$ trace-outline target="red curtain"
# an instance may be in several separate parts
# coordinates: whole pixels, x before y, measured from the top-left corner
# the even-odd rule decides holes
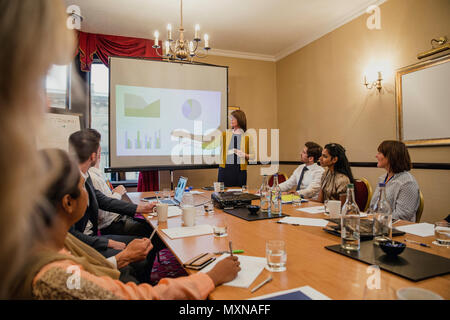
[[[111,56],[136,57],[145,58],[160,58],[157,53],[156,49],[152,48],[154,40],[127,37],[96,34],[81,32],[79,32],[79,49],[81,68],[82,71],[90,71],[91,66],[95,53],[104,64],[109,67],[108,62],[108,58]]]
[[[108,60],[110,56],[136,57],[145,58],[160,58],[157,53],[155,48],[151,48],[155,41],[146,39],[117,36],[95,34],[82,32],[79,32],[79,46],[80,66],[82,71],[90,71],[95,53],[107,67],[109,67]],[[154,191],[159,189],[158,170],[153,171],[144,171],[139,173],[137,192]]]

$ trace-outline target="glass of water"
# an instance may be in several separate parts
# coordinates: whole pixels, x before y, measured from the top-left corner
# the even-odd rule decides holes
[[[204,206],[205,212],[209,214],[212,214],[216,213],[214,211],[214,205],[211,200],[210,202],[205,203]]]
[[[296,194],[293,194],[292,197],[292,205],[295,206],[300,206],[301,204],[301,197]]]
[[[224,237],[228,236],[228,229],[226,221],[224,218],[218,217],[216,220],[214,225],[213,226],[213,233],[215,237]]]
[[[185,193],[184,194],[182,200],[181,207],[194,207],[194,198],[192,194],[187,192]]]
[[[164,188],[162,194],[163,198],[166,199],[170,199],[171,197],[171,193],[169,188]]]
[[[266,269],[272,272],[281,272],[286,270],[287,253],[285,247],[285,242],[281,240],[268,240],[266,243],[266,253],[267,265]]]
[[[436,243],[438,244],[438,245],[450,247],[450,223],[442,221],[435,223],[435,229],[434,227]]]
[[[249,191],[248,190],[248,186],[246,185],[242,185],[242,193],[248,193]]]

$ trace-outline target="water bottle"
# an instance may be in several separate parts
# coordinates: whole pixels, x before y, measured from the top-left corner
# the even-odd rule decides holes
[[[341,210],[341,248],[345,250],[359,251],[360,247],[360,212],[358,206],[355,201],[354,190],[354,184],[348,184],[347,189],[347,197],[346,201]]]
[[[260,195],[260,206],[261,212],[269,212],[270,210],[270,192],[266,175],[264,175],[263,178],[263,182],[259,191]]]
[[[373,214],[373,230],[374,242],[378,244],[381,242],[392,241],[392,211],[386,198],[385,183],[379,183],[379,195],[378,199],[374,205],[371,209],[371,211]]]
[[[276,173],[274,176],[274,180],[272,188],[270,189],[271,197],[271,204],[270,213],[274,215],[281,215],[282,213],[282,205],[281,201],[282,197],[282,193],[278,183],[278,176]]]

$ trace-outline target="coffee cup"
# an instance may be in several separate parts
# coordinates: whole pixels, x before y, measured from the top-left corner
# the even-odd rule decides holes
[[[168,218],[168,204],[161,203],[157,203],[153,210],[155,213],[155,209],[156,211],[158,219],[158,222],[166,222]]]
[[[324,205],[325,207],[325,211],[329,213],[331,219],[332,218],[339,218],[340,216],[341,206],[341,202],[337,200],[327,200],[329,201],[325,201]]]
[[[191,227],[195,225],[196,209],[195,207],[183,207],[182,210],[182,217],[183,225],[187,227]]]

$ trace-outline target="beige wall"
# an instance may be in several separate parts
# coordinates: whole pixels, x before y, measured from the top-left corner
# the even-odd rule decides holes
[[[229,88],[228,103],[229,106],[238,106],[245,112],[247,119],[247,128],[253,128],[257,129],[262,128],[277,128],[276,87],[276,67],[274,62],[270,62],[215,56],[210,56],[205,59],[201,59],[202,62],[229,67],[228,74],[228,84]],[[188,177],[188,185],[198,188],[209,185],[210,187],[213,182],[217,180],[218,169],[208,169],[204,170],[182,170],[174,172],[174,179],[175,183],[180,175]],[[247,182],[250,187],[255,187],[260,184],[259,170],[254,166],[248,169],[248,177]],[[170,176],[168,171],[161,171],[160,176],[160,183],[161,189],[170,185]]]
[[[417,63],[416,53],[429,49],[431,38],[446,35],[449,39],[450,21],[447,16],[450,11],[450,0],[390,0],[381,5],[381,30],[367,30],[366,21],[369,15],[365,14],[317,40],[276,63],[214,56],[203,60],[207,63],[229,66],[229,106],[240,106],[247,116],[249,128],[280,128],[280,160],[289,161],[299,160],[299,152],[305,141],[312,140],[324,144],[332,141],[340,143],[346,147],[351,162],[374,161],[377,146],[383,139],[396,139],[395,91],[394,78],[395,69]],[[450,171],[438,170],[412,170],[425,197],[425,208],[422,221],[434,222],[450,213]],[[449,163],[450,147],[410,148],[413,162],[434,162]],[[388,70],[383,73],[383,88],[380,94],[375,90],[369,91],[362,85],[363,73],[366,67],[380,60]],[[196,187],[211,185],[217,178],[217,169],[175,171],[174,180],[183,175],[189,177],[189,185]],[[375,168],[352,168],[356,177],[367,177],[374,187],[383,170]],[[258,188],[261,182],[258,166],[250,166],[248,170],[248,185],[252,188]],[[161,173],[161,188],[169,186],[169,172]],[[279,169],[288,174],[292,173],[296,166],[284,165]]]
[[[374,157],[378,144],[385,139],[396,139],[395,89],[394,74],[396,69],[418,62],[416,54],[430,48],[430,42],[432,38],[445,35],[450,39],[450,20],[448,16],[450,9],[450,0],[390,0],[381,5],[381,30],[369,30],[366,26],[366,19],[370,16],[365,14],[317,40],[276,63],[278,124],[280,129],[280,160],[299,160],[299,147],[307,140],[313,140],[323,145],[329,142],[341,143],[347,150],[350,161],[375,161]],[[441,170],[412,170],[425,197],[425,208],[422,221],[434,221],[440,219],[450,213],[450,172]],[[362,79],[365,68],[378,60],[392,71],[384,71],[383,89],[380,94],[376,90],[368,91],[362,84]],[[409,148],[413,162],[434,162],[449,163],[450,147]],[[354,175],[367,177],[373,186],[383,171],[375,168],[352,168]],[[296,168],[287,166],[282,169],[290,173]]]

